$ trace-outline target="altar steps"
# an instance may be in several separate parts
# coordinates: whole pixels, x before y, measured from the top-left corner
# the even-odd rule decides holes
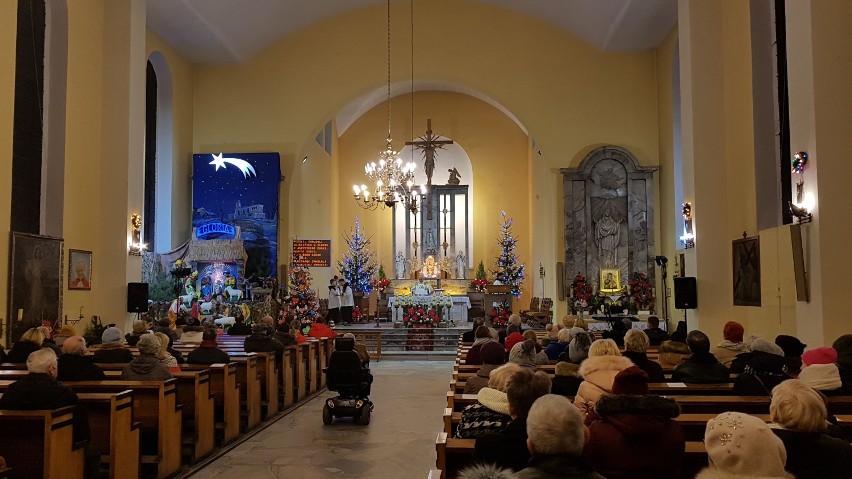
[[[459,335],[469,330],[469,326],[463,327],[433,328],[434,335],[431,342],[431,350],[412,350],[409,346],[409,330],[405,328],[393,328],[387,323],[382,323],[380,328],[376,328],[374,324],[343,326],[338,325],[334,329],[340,334],[348,332],[356,333],[361,332],[369,333],[374,332],[381,332],[382,344],[382,358],[389,357],[425,359],[432,358],[446,360],[456,354]]]

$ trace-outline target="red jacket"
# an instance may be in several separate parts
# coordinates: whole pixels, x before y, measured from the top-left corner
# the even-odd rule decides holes
[[[326,325],[319,323],[313,323],[308,333],[308,337],[317,338],[327,337],[330,338],[336,338],[338,334]]]
[[[512,347],[516,344],[524,341],[524,338],[522,334],[517,332],[514,332],[507,336],[504,343],[506,351],[511,351]]]

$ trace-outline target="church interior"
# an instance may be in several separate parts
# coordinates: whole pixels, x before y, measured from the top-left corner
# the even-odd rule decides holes
[[[373,362],[375,412],[370,434],[338,425],[313,437],[327,392],[322,367],[332,355],[332,340],[309,351],[317,360],[298,409],[270,420],[241,442],[181,471],[199,477],[404,477],[451,477],[464,465],[447,445],[443,465],[435,446],[449,382],[467,374],[459,334],[471,330],[472,304],[487,318],[492,305],[486,289],[498,294],[509,313],[549,306],[536,326],[582,316],[608,330],[619,296],[644,330],[650,313],[671,334],[683,320],[687,331],[703,330],[713,346],[726,339],[731,320],[759,339],[790,335],[811,347],[829,346],[852,329],[844,305],[852,262],[846,239],[852,234],[852,199],[843,193],[852,174],[844,152],[852,151],[852,32],[852,3],[841,0],[351,0],[250,0],[3,0],[0,4],[0,169],[5,208],[0,208],[0,308],[0,343],[7,351],[30,327],[71,325],[77,335],[108,323],[129,334],[155,291],[151,263],[171,282],[185,260],[199,284],[165,297],[169,314],[203,306],[208,277],[245,301],[268,290],[267,302],[291,300],[287,282],[307,265],[324,313],[332,307],[334,282],[350,265],[353,237],[366,240],[375,270],[352,283],[356,305],[391,342],[395,330],[410,331],[404,295],[450,296],[443,305],[455,328],[446,354],[411,354]],[[410,168],[391,185],[376,182],[379,158]],[[524,264],[521,277],[504,277],[508,225],[513,267]],[[384,325],[357,285],[378,289]],[[391,404],[418,401],[422,397],[424,414],[388,410]],[[142,307],[130,309],[133,284],[146,284]],[[316,248],[323,250],[317,262],[299,262]],[[351,332],[371,337],[372,323]],[[201,245],[204,234],[216,240],[216,248]],[[297,442],[287,428],[314,439]],[[586,284],[599,305],[586,304]],[[379,287],[378,265],[390,281]],[[473,284],[483,263],[483,287]],[[639,287],[648,298],[631,303]],[[337,319],[339,334],[351,321]]]

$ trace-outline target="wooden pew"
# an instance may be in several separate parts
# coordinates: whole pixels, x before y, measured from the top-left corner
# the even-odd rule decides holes
[[[177,400],[182,406],[183,427],[182,442],[190,465],[213,452],[215,444],[214,401],[211,391],[210,373],[208,369],[199,371],[181,371],[172,373],[176,381]]]
[[[717,414],[727,411],[737,411],[749,414],[766,414],[769,410],[770,398],[766,396],[749,396],[717,395],[713,396],[701,395],[669,395],[668,397],[676,400],[680,406],[682,413],[696,413]],[[852,414],[852,396],[828,396],[828,408],[829,412],[836,415],[847,414]]]
[[[436,469],[442,471],[441,479],[446,479],[454,476],[455,472],[464,467],[469,463],[475,451],[475,439],[458,439],[450,437],[444,432],[437,434],[436,443]]]
[[[307,393],[307,370],[309,347],[306,343],[293,346],[297,348],[296,355],[296,361],[294,365],[296,369],[296,401],[300,401],[306,397]]]
[[[241,415],[245,418],[245,422],[241,421],[241,431],[244,433],[255,428],[260,424],[261,418],[261,387],[257,361],[257,357],[255,353],[249,353],[245,356],[233,357],[230,359],[237,364],[237,381],[240,385]]]
[[[120,392],[129,389],[133,389],[133,420],[141,423],[141,432],[156,438],[157,455],[142,455],[142,464],[155,464],[158,479],[168,477],[179,471],[181,466],[181,406],[177,402],[177,389],[176,378],[163,381],[116,381],[118,380],[68,382],[64,382],[77,393],[100,392]]]
[[[240,430],[240,387],[237,381],[237,364],[232,362],[227,364],[195,365],[185,364],[181,366],[183,371],[197,371],[208,370],[210,377],[210,388],[214,403],[215,429],[221,434],[221,445],[227,444],[239,436]]]
[[[256,358],[257,372],[260,379],[261,411],[262,417],[266,419],[277,414],[279,407],[278,387],[279,375],[276,363],[275,353],[257,352],[259,353],[230,352],[232,360],[237,360],[242,357],[246,357],[253,354]]]
[[[91,438],[90,442],[101,454],[101,463],[108,463],[110,479],[134,479],[139,477],[140,458],[139,451],[139,430],[140,424],[133,421],[133,391],[126,390],[115,393],[78,393],[79,408],[85,411],[91,430]]]
[[[82,445],[73,443],[73,420],[74,406],[69,406],[60,409],[27,411],[11,410],[0,410],[0,428],[4,433],[0,435],[0,454],[6,459],[8,466],[14,470],[10,477],[31,478],[42,477],[52,479],[82,479],[84,475],[84,449]]]
[[[281,372],[280,403],[286,408],[294,404],[296,393],[295,387],[296,381],[295,372],[296,356],[297,346],[288,346],[282,354],[280,366]]]

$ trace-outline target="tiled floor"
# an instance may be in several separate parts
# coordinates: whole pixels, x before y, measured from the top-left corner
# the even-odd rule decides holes
[[[372,364],[374,378],[371,399],[376,403],[369,426],[358,426],[346,420],[325,427],[322,422],[323,400],[335,393],[327,392],[305,404],[192,476],[193,479],[210,478],[222,479],[285,478],[289,479],[358,478],[395,478],[406,479],[425,478],[429,469],[435,466],[434,439],[442,427],[442,415],[446,402],[445,392],[451,379],[452,361],[390,361],[386,360]]]

